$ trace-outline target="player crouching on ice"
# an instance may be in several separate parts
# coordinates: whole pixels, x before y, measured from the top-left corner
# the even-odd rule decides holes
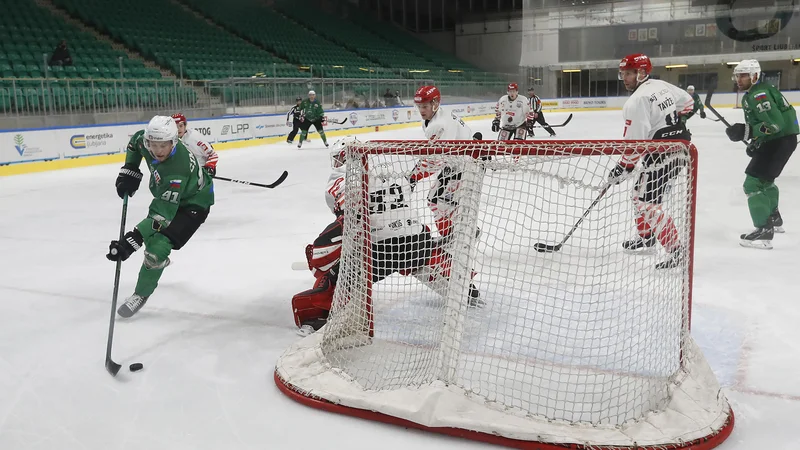
[[[774,181],[780,174],[797,146],[797,136],[800,132],[796,111],[776,87],[762,81],[760,66],[757,60],[743,60],[735,68],[733,77],[741,91],[747,91],[742,99],[742,107],[744,111],[745,123],[736,123],[725,131],[731,141],[745,141],[747,145],[746,154],[752,158],[745,171],[746,177],[743,187],[746,194],[751,217],[755,230],[740,236],[740,246],[764,249],[773,249],[771,242],[775,232],[783,232],[783,221],[778,209],[779,191]]]
[[[497,139],[501,141],[510,140],[525,140],[528,134],[533,135],[533,128],[535,119],[530,107],[530,102],[526,97],[518,94],[518,85],[515,83],[510,83],[507,87],[507,95],[502,96],[496,104],[496,116],[492,123],[492,132],[499,132]]]
[[[127,147],[125,163],[116,180],[117,193],[121,198],[133,196],[139,187],[143,175],[139,168],[143,158],[150,172],[150,190],[154,198],[150,204],[148,215],[120,240],[111,241],[107,258],[112,261],[124,261],[144,245],[144,261],[141,267],[134,292],[117,311],[120,316],[128,319],[140,310],[155,290],[165,267],[170,264],[169,253],[183,247],[206,219],[214,202],[213,179],[198,163],[195,157],[178,138],[178,130],[174,119],[167,116],[154,116],[145,128],[132,136]]]
[[[433,238],[428,227],[420,223],[406,203],[402,186],[403,179],[393,180],[371,179],[369,187],[369,210],[373,244],[371,250],[372,271],[371,282],[376,283],[395,273],[413,276],[440,295],[445,296],[450,270],[451,258],[442,248],[442,242]],[[326,324],[339,274],[344,216],[345,147],[349,142],[358,142],[352,138],[346,138],[335,143],[331,156],[333,168],[325,194],[327,203],[336,218],[319,236],[314,242],[306,247],[306,256],[309,268],[317,280],[313,287],[294,296],[291,302],[299,335],[306,336],[316,331]],[[470,306],[482,306],[478,290],[471,284],[467,301]]]
[[[624,131],[623,138],[627,140],[691,140],[691,135],[686,128],[681,116],[693,110],[693,100],[685,91],[662,80],[650,79],[652,64],[648,57],[642,54],[632,54],[622,59],[619,65],[619,78],[631,94],[623,106]],[[609,183],[618,184],[626,178],[625,174],[633,171],[640,157],[643,162],[643,170],[635,186],[633,194],[638,238],[622,243],[623,249],[630,251],[640,251],[653,246],[657,240],[670,255],[669,259],[655,265],[658,270],[679,267],[683,260],[678,232],[673,220],[662,207],[663,197],[670,180],[680,172],[682,164],[664,153],[650,152],[642,156],[638,154],[624,155],[608,176]]]

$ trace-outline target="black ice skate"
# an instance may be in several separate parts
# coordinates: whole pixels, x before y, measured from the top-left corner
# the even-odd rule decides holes
[[[651,235],[644,237],[640,236],[634,239],[623,242],[622,247],[626,252],[635,253],[642,253],[649,252],[650,248],[654,246],[656,242],[655,236]]]
[[[485,302],[480,298],[480,294],[478,290],[474,284],[470,284],[468,298],[468,303],[469,307],[481,307],[485,306]]]
[[[740,245],[744,247],[760,249],[773,249],[771,242],[774,236],[774,228],[768,225],[764,227],[760,227],[749,233],[740,235]]]
[[[785,231],[783,227],[783,219],[777,207],[772,213],[768,219],[771,224],[773,228],[774,233],[784,233]]]
[[[679,248],[670,253],[668,259],[656,264],[655,268],[660,270],[663,269],[670,269],[678,267],[682,265],[684,261],[683,254],[682,250]]]
[[[118,308],[117,312],[121,317],[126,318],[130,318],[140,310],[145,304],[149,297],[144,297],[138,294],[134,294],[129,297],[123,305]]]
[[[317,331],[324,326],[327,322],[327,318],[320,318],[316,319],[303,322],[302,326],[297,330],[297,334],[301,336],[307,336]]]

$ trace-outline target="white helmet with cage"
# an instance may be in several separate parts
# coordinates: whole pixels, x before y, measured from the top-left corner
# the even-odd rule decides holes
[[[760,78],[761,74],[761,69],[760,65],[758,61],[754,59],[747,60],[743,60],[736,65],[733,72],[733,80],[736,81],[736,75],[741,74],[748,74],[751,78],[751,82],[755,83]]]
[[[688,91],[686,92],[690,92],[690,93],[695,91],[695,87],[693,85],[689,85],[686,90]]]
[[[341,167],[346,164],[345,157],[345,151],[347,146],[351,144],[359,142],[354,136],[347,136],[341,139],[340,139],[334,143],[332,147],[330,152],[331,164],[334,169]]]
[[[178,141],[178,130],[174,119],[169,116],[154,116],[146,126],[144,134],[144,144],[153,157],[155,157],[151,148],[151,142],[171,142],[173,149]]]

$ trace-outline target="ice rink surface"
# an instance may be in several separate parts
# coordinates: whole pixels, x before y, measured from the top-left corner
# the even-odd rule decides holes
[[[333,219],[322,198],[330,167],[327,151],[316,134],[312,143],[301,150],[284,143],[220,152],[219,175],[269,184],[286,169],[290,177],[278,188],[270,190],[216,181],[216,202],[206,223],[185,248],[175,253],[157,291],[134,320],[117,322],[113,357],[125,367],[115,380],[102,368],[115,265],[104,258],[110,240],[117,237],[121,204],[113,187],[119,164],[0,178],[0,440],[0,449],[187,449],[404,449],[487,448],[482,444],[322,412],[302,406],[280,394],[272,380],[275,360],[297,338],[290,305],[291,296],[313,285],[311,273],[291,270],[291,262],[304,260],[303,248]],[[747,158],[742,144],[728,142],[722,124],[695,117],[688,122],[700,154],[692,332],[718,377],[736,413],[736,429],[721,449],[799,449],[800,439],[791,428],[800,416],[800,265],[800,164],[795,155],[778,181],[786,234],[776,235],[771,252],[740,248],[738,234],[752,230],[742,186]],[[562,139],[617,139],[622,132],[621,111],[577,112],[568,126],[557,130]],[[144,217],[151,197],[145,183],[129,203],[128,230]],[[142,257],[136,254],[123,265],[120,299],[131,295]],[[361,139],[421,139],[422,131],[416,128],[357,136]],[[490,138],[490,120],[467,123]],[[729,121],[742,121],[742,110],[723,110]],[[550,124],[564,121],[566,113],[547,113]],[[142,362],[146,369],[134,374],[126,369],[132,362]]]

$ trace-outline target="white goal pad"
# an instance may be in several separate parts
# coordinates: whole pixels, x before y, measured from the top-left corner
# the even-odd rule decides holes
[[[680,448],[707,449],[719,445],[731,432],[735,417],[714,375],[690,333],[693,243],[697,160],[695,147],[687,142],[587,141],[487,142],[475,141],[373,141],[351,143],[346,150],[345,213],[340,273],[328,324],[318,332],[295,343],[278,360],[274,376],[277,385],[291,398],[317,408],[519,448],[542,449]],[[623,155],[640,160],[635,170],[607,189],[609,172]],[[652,236],[650,252],[638,254],[623,251],[622,244],[639,236]],[[556,251],[536,251],[561,243]],[[671,260],[665,269],[656,265]]]

